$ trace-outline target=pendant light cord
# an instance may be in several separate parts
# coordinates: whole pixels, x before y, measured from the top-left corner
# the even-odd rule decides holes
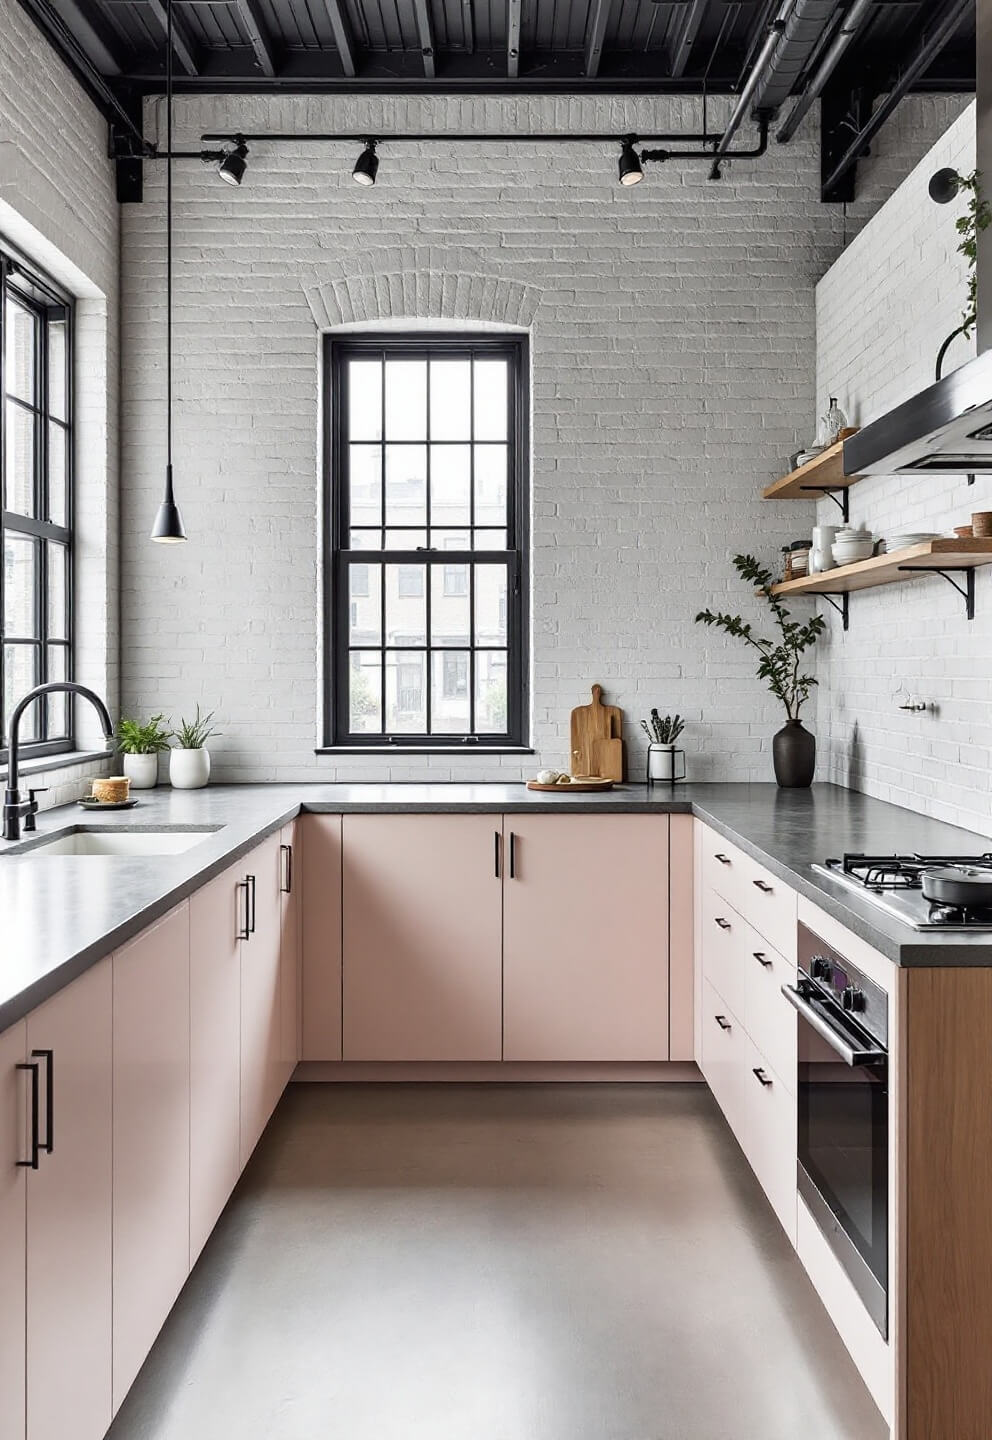
[[[167,107],[166,126],[167,161],[166,184],[167,252],[167,479],[171,500],[172,472],[172,350],[173,218],[172,214],[173,202],[173,131],[172,120],[173,98],[173,0],[166,0],[167,18],[166,94]]]

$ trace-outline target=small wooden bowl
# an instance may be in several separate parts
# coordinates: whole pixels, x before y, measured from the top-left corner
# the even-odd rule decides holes
[[[954,527],[954,533],[959,538],[973,538],[974,534],[973,526],[969,524],[964,526]]]
[[[992,538],[992,512],[977,512],[972,515],[972,526],[974,536],[978,538]]]
[[[129,797],[130,778],[125,776],[98,778],[93,780],[91,790],[92,798],[102,803],[112,803],[117,804],[127,801]]]

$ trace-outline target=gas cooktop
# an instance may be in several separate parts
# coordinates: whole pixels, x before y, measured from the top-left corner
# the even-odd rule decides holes
[[[975,856],[900,854],[873,855],[846,853],[841,859],[829,858],[821,865],[813,865],[814,870],[844,885],[916,930],[945,930],[992,931],[992,853]],[[958,876],[967,881],[974,900],[965,904],[933,900],[923,893],[924,874],[938,871],[944,878]]]

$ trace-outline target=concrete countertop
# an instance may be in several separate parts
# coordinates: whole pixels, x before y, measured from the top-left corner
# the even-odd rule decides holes
[[[818,785],[807,791],[782,791],[772,784],[691,784],[652,789],[632,784],[605,793],[577,795],[530,792],[518,784],[300,784],[286,785],[212,786],[200,791],[174,791],[166,787],[136,794],[140,804],[131,810],[98,815],[70,805],[38,816],[38,833],[15,846],[0,841],[0,1030],[15,1022],[102,957],[112,952],[302,811],[318,813],[693,813],[899,965],[992,965],[992,937],[954,933],[917,932],[811,870],[813,863],[849,850],[976,854],[992,850],[992,840],[833,785]],[[177,855],[125,858],[33,855],[25,845],[69,828],[219,828],[189,850]]]

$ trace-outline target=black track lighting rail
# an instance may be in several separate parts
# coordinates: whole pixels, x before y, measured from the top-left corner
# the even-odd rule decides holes
[[[394,133],[376,132],[376,143],[419,143],[436,142],[471,143],[582,143],[617,144],[619,138],[616,132],[536,132],[530,133],[446,132],[427,133],[399,132]],[[316,143],[339,142],[366,145],[371,133],[366,130],[361,132],[321,132],[244,133],[239,136],[226,132],[209,132],[200,136],[204,142],[234,142],[239,137],[249,144],[312,142]],[[717,145],[720,135],[684,132],[665,134],[635,135],[631,137],[634,143],[650,140]]]

